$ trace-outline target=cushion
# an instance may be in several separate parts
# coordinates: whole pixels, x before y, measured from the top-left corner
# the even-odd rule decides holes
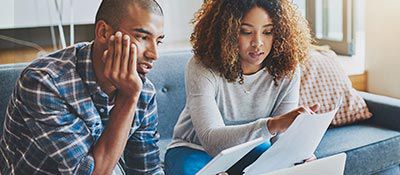
[[[352,86],[351,82],[341,66],[335,59],[337,56],[333,51],[326,49],[312,49],[309,58],[302,68],[300,95],[300,106],[310,106],[319,102],[320,107],[317,113],[322,113],[330,111],[334,109],[340,98],[342,98],[342,104],[331,124],[334,126],[339,126],[352,123],[370,118],[372,115],[369,111],[364,100],[363,99]]]
[[[346,165],[344,175],[365,175],[367,174],[382,175],[381,171],[383,171],[389,175],[400,174],[398,169],[391,169],[391,167],[396,166],[398,167],[400,163],[400,132],[388,129],[370,125],[368,125],[364,124],[356,124],[328,129],[320,143],[315,153],[315,155],[319,158],[328,156],[343,152],[347,153]]]

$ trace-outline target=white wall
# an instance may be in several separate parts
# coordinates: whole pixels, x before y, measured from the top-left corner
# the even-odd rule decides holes
[[[163,5],[165,16],[165,33],[166,37],[164,40],[164,44],[161,45],[161,49],[165,51],[173,50],[190,49],[189,39],[193,29],[191,22],[194,16],[194,13],[197,12],[204,0],[165,0]]]
[[[9,28],[14,28],[37,27],[44,26],[57,25],[58,23],[59,16],[57,13],[55,4],[54,0],[1,0],[2,2],[0,9],[0,29]],[[59,2],[63,18],[62,23],[65,24],[70,24],[71,10],[73,13],[74,24],[89,24],[94,23],[95,19],[95,14],[101,1],[102,0],[81,0],[83,1],[75,0],[56,0]],[[71,9],[71,1],[73,7]]]
[[[374,93],[400,98],[400,9],[400,0],[366,0],[366,22],[365,20],[366,28],[366,69],[368,72],[368,90]]]
[[[58,16],[55,5],[54,0],[1,0],[2,4],[0,7],[0,29],[35,27],[58,25]],[[204,0],[165,0],[162,4],[165,15],[165,31],[166,37],[161,47],[163,51],[187,49],[190,49],[189,38],[193,28],[190,22],[193,18],[195,13],[200,7]],[[62,2],[62,12],[63,18],[62,23],[66,25],[70,24],[71,10],[71,1],[74,3],[73,13],[74,23],[77,24],[93,24],[95,19],[95,15],[101,0],[57,0],[57,1]]]

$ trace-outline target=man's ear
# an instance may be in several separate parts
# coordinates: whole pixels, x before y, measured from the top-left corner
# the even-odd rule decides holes
[[[101,20],[100,20],[96,23],[95,34],[96,40],[97,40],[101,43],[106,44],[108,41],[108,39],[112,34],[113,29],[112,31],[111,25],[110,27],[105,21]]]

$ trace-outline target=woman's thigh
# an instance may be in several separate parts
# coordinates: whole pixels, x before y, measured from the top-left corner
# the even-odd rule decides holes
[[[165,157],[165,171],[166,175],[193,175],[199,171],[202,168],[210,161],[211,161],[212,157],[208,155],[205,151],[198,150],[187,147],[178,147],[167,150]]]

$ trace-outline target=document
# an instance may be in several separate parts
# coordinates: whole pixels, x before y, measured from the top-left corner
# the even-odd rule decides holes
[[[306,159],[312,156],[335,115],[341,103],[341,98],[335,110],[321,114],[307,114],[303,113],[299,115],[286,131],[280,135],[279,139],[266,151],[252,164],[247,167],[244,171],[244,175],[251,175],[262,174],[276,170],[291,167],[296,163],[302,162]]]

